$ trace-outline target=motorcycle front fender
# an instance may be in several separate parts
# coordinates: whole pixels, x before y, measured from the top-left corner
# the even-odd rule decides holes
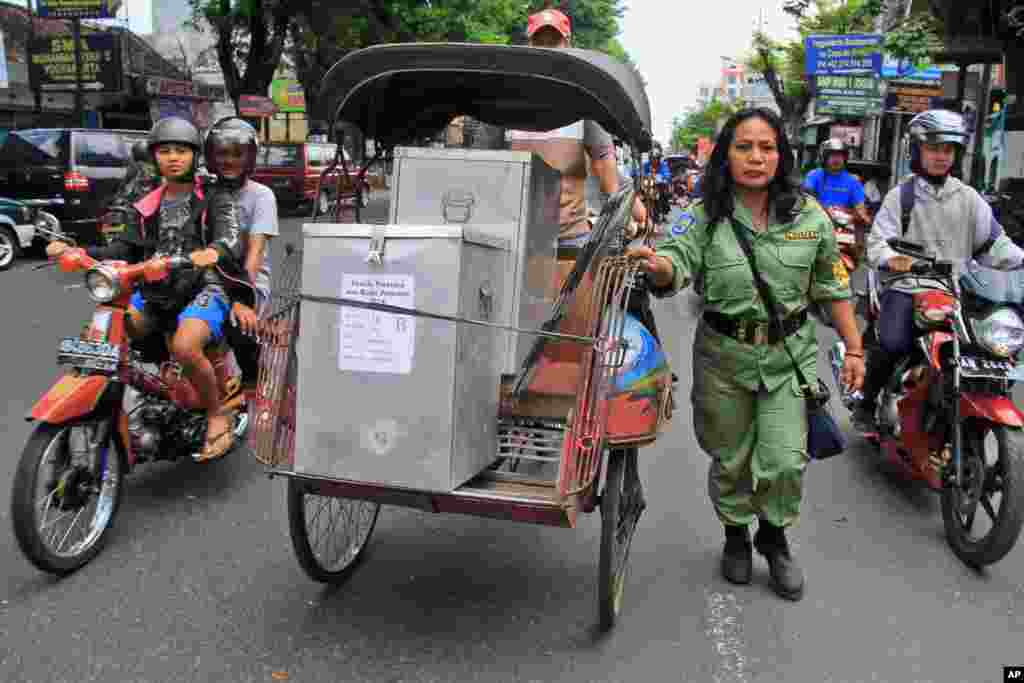
[[[55,424],[61,424],[89,414],[95,409],[111,381],[109,377],[93,375],[89,376],[79,376],[67,374],[59,379],[35,404],[26,419]]]
[[[1009,397],[990,395],[981,395],[963,394],[960,401],[960,414],[961,418],[973,417],[983,419],[993,423],[1013,427],[1024,427],[1024,415],[1012,401]]]

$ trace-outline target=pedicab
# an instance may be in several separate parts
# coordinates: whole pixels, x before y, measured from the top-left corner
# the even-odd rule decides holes
[[[274,477],[286,478],[290,536],[300,565],[313,580],[337,584],[347,579],[366,553],[382,504],[572,528],[582,513],[601,511],[598,598],[600,627],[611,628],[620,612],[632,537],[646,504],[638,471],[638,448],[653,443],[672,411],[673,378],[658,338],[642,273],[622,254],[630,240],[652,241],[651,226],[632,223],[631,210],[638,191],[650,212],[656,197],[642,193],[640,179],[609,196],[584,247],[558,248],[558,192],[543,189],[551,172],[536,155],[509,151],[511,162],[496,166],[484,152],[453,159],[449,150],[436,150],[444,164],[476,164],[465,182],[479,180],[476,196],[463,185],[441,192],[435,224],[362,224],[359,204],[304,225],[302,249],[290,248],[260,338],[262,350],[251,438],[252,451]],[[348,54],[325,75],[320,92],[335,120],[354,126],[375,143],[379,156],[433,135],[461,115],[500,127],[539,133],[573,126],[585,118],[599,123],[638,160],[652,143],[649,104],[637,72],[606,56],[592,51],[449,43],[375,46]],[[533,204],[528,219],[497,225],[475,224],[470,217],[483,215],[481,192],[507,184]],[[458,173],[420,171],[421,180],[452,179]],[[517,167],[533,169],[531,177],[509,175]]]

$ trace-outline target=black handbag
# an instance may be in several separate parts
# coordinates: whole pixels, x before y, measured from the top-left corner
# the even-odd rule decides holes
[[[731,216],[730,221],[737,239],[746,256],[753,274],[754,282],[770,316],[770,324],[778,335],[792,363],[805,398],[808,421],[808,451],[811,458],[817,460],[827,459],[843,452],[847,444],[846,437],[839,428],[830,410],[830,390],[824,382],[819,379],[817,389],[812,389],[806,377],[789,348],[782,333],[781,318],[775,300],[757,268],[755,255],[743,227]]]

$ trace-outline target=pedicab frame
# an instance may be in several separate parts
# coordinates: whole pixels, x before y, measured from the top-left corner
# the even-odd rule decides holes
[[[623,255],[634,197],[639,193],[653,216],[653,183],[636,173],[634,183],[611,196],[596,224],[589,244],[581,250],[562,286],[549,321],[539,330],[514,330],[535,335],[534,352],[513,382],[502,383],[502,406],[513,408],[499,418],[499,452],[494,466],[451,493],[422,492],[374,483],[317,477],[293,471],[297,364],[295,353],[301,300],[424,316],[464,324],[503,327],[492,322],[454,318],[343,299],[323,299],[300,294],[299,253],[290,247],[261,338],[260,374],[250,438],[255,454],[273,476],[287,477],[290,532],[297,558],[311,579],[336,584],[345,581],[364,556],[382,504],[574,528],[578,513],[601,509],[602,521],[599,566],[599,619],[602,630],[612,627],[620,610],[631,539],[645,504],[637,468],[638,446],[652,443],[671,412],[671,382],[657,386],[655,429],[642,434],[621,425],[609,431],[609,389],[625,353],[623,330],[627,311],[636,314],[657,337],[641,277]],[[437,132],[464,114],[496,126],[534,131],[554,130],[586,118],[598,122],[621,144],[630,145],[636,165],[652,143],[649,104],[638,72],[606,55],[579,49],[554,50],[515,46],[416,43],[376,46],[354,52],[337,62],[321,81],[320,96],[334,116],[329,130],[336,131],[338,121],[348,122],[377,143],[377,156],[360,168],[360,179],[385,151]],[[562,383],[574,383],[568,414],[560,421],[527,401],[538,358],[548,343],[581,345],[582,362]],[[537,480],[519,472],[521,463],[557,466],[558,480]],[[558,331],[573,307],[587,334],[568,334]],[[330,530],[324,542],[336,552],[326,560],[314,536],[325,526]],[[339,155],[321,177],[326,177],[339,163],[350,176],[339,139]],[[589,299],[578,305],[574,298],[588,279]],[[353,206],[355,223],[361,222],[359,196]],[[341,223],[343,210],[339,201],[333,218]],[[642,230],[640,237],[651,241],[651,230]]]

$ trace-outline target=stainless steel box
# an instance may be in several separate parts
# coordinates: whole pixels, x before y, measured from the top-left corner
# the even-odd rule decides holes
[[[307,301],[302,302],[298,355],[298,380],[295,470],[302,473],[432,492],[449,492],[479,473],[496,459],[498,401],[503,333],[493,328]],[[491,321],[506,299],[504,270],[508,249],[507,240],[463,226],[378,226],[351,224],[307,224],[304,228],[302,291],[304,295],[353,298],[443,315]]]
[[[561,174],[536,155],[527,152],[399,147],[395,151],[390,220],[392,224],[426,225],[438,223],[493,227],[509,237],[511,247],[510,260],[506,275],[505,291],[510,292],[506,307],[499,311],[500,320],[505,324],[526,329],[537,329],[548,318],[554,295]],[[529,334],[508,334],[503,370],[512,374],[518,370],[534,340]]]

